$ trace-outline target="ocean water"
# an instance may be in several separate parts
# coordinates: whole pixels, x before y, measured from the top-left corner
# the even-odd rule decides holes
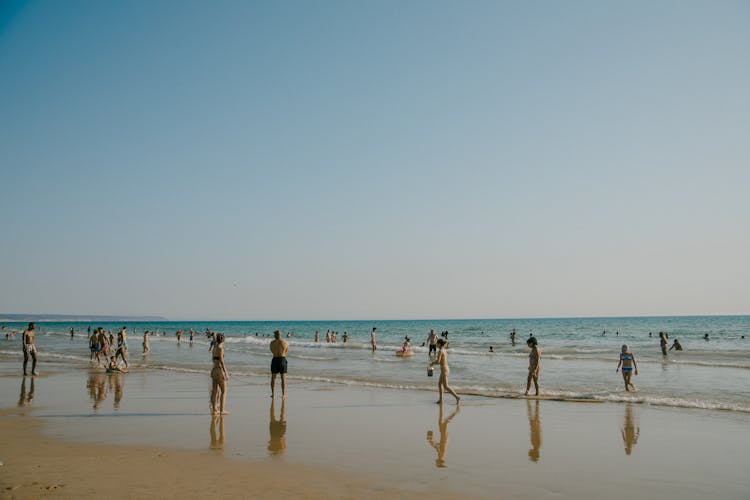
[[[525,340],[533,332],[542,351],[541,394],[563,398],[583,398],[607,401],[750,413],[750,316],[661,317],[374,321],[214,322],[127,322],[130,370],[156,370],[209,373],[212,361],[204,331],[208,329],[226,334],[226,363],[235,383],[243,378],[258,380],[269,375],[271,357],[268,346],[273,329],[289,333],[289,378],[366,387],[381,387],[409,391],[436,391],[437,377],[427,378],[428,349],[421,346],[431,329],[449,332],[450,384],[460,393],[491,397],[513,397],[524,393],[528,362]],[[38,323],[39,369],[61,364],[84,369],[90,367],[87,330],[89,323]],[[640,375],[632,377],[638,391],[625,393],[621,375],[615,372],[621,345],[627,343],[636,357]],[[22,360],[20,334],[9,340],[0,339],[0,358]],[[685,351],[672,351],[664,358],[659,349],[658,331],[667,331],[670,344],[678,338]],[[410,335],[416,356],[403,359],[395,355],[406,335]],[[151,352],[144,357],[141,346],[144,329],[159,333],[151,336]],[[372,352],[369,343],[371,327],[377,327],[378,351]],[[324,337],[326,330],[339,331],[337,343],[326,344]],[[122,323],[90,324],[116,333]],[[5,332],[22,330],[25,324],[7,323]],[[184,331],[182,343],[178,345],[174,334],[178,328]],[[192,347],[186,332],[191,328],[197,332]],[[515,328],[518,341],[512,346],[509,334]],[[313,339],[316,329],[323,340],[316,344]],[[345,330],[350,336],[348,343],[341,342]],[[70,338],[69,327],[75,327],[75,336]]]

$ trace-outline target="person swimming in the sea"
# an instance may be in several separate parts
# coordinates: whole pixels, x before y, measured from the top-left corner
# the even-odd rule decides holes
[[[406,353],[406,352],[411,350],[410,338],[407,336],[405,336],[405,340],[402,345],[403,352]]]
[[[682,351],[683,349],[678,339],[674,339],[672,346],[669,348],[670,352],[673,348],[674,349],[677,351]]]
[[[616,373],[622,368],[622,373],[626,391],[635,390],[635,386],[632,384],[631,380],[633,373],[637,376],[638,372],[636,361],[633,353],[629,351],[629,347],[623,343],[621,350],[621,353],[619,357],[619,361],[617,366]]]

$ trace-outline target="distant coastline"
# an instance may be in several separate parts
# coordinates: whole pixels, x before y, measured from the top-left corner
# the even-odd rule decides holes
[[[130,316],[124,315],[118,316],[96,315],[76,315],[54,314],[10,314],[0,313],[0,322],[62,322],[66,321],[77,322],[84,322],[88,321],[93,322],[146,321],[169,321],[168,319],[160,316]]]

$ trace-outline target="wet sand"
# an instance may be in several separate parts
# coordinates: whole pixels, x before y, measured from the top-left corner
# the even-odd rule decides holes
[[[4,442],[1,453],[0,495],[11,498],[33,498],[49,495],[64,498],[84,498],[97,495],[119,498],[206,496],[216,488],[223,496],[330,498],[435,497],[532,498],[605,498],[658,497],[747,499],[750,483],[746,470],[750,414],[650,407],[641,405],[512,400],[465,396],[459,411],[449,398],[441,410],[434,402],[436,393],[291,382],[286,404],[277,397],[273,405],[266,379],[240,378],[230,380],[227,417],[211,418],[208,404],[209,376],[147,370],[113,377],[97,371],[47,364],[41,377],[22,379],[15,363],[0,363],[0,434]]]

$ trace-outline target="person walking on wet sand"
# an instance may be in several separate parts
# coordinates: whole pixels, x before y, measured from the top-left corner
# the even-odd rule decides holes
[[[123,326],[118,333],[118,344],[115,353],[115,358],[121,357],[125,364],[126,369],[130,367],[127,359],[128,347],[126,335],[126,327]]]
[[[444,391],[447,391],[454,396],[456,400],[456,404],[460,402],[460,397],[456,393],[448,384],[449,368],[447,360],[447,352],[444,346],[448,343],[443,339],[439,339],[437,342],[438,351],[435,360],[431,362],[429,366],[431,367],[436,364],[440,364],[441,371],[438,384],[439,392],[439,400],[435,403],[442,404]]]
[[[279,374],[281,379],[282,395],[282,399],[286,399],[285,380],[285,375],[287,372],[287,361],[286,356],[288,349],[288,343],[281,338],[281,332],[277,329],[274,333],[274,340],[271,341],[270,346],[270,351],[272,352],[273,356],[271,364],[271,397],[273,398],[275,394],[275,382],[277,374]]]
[[[27,364],[30,356],[32,359],[32,375],[39,375],[36,369],[37,361],[37,347],[35,343],[35,325],[32,321],[23,333],[22,338],[24,360],[23,363],[23,375],[27,376]]]
[[[622,346],[618,364],[617,366],[616,373],[622,368],[622,373],[626,391],[635,390],[635,386],[631,383],[631,378],[633,374],[637,375],[638,373],[636,361],[632,352],[630,352],[628,346],[624,344]]]
[[[537,344],[537,339],[532,336],[527,341],[527,345],[531,350],[529,357],[529,364],[526,390],[524,395],[528,396],[532,380],[535,387],[535,395],[539,397],[539,383],[538,383],[540,368],[540,360],[541,354]]]

